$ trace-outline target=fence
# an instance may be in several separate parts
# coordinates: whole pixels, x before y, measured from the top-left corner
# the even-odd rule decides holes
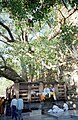
[[[25,107],[26,108],[27,107],[27,103],[32,102],[30,103],[35,103],[36,105],[35,106],[32,104],[33,109],[35,107],[37,107],[37,104],[40,103],[41,99],[40,101],[39,93],[42,93],[45,85],[46,83],[49,87],[50,84],[54,85],[53,84],[52,82],[21,82],[19,83],[14,83],[14,85],[13,85],[9,88],[6,89],[6,97],[8,98],[12,98],[15,93],[18,99],[19,94],[20,96],[21,94],[24,101]],[[55,91],[57,100],[63,100],[67,98],[66,93],[66,85],[64,84],[54,84]]]

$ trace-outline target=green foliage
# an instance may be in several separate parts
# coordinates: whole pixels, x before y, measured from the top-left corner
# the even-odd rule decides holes
[[[10,12],[10,18],[11,16],[14,20],[15,24],[15,31],[17,36],[22,37],[22,31],[25,30],[28,34],[32,36],[32,38],[29,38],[28,41],[22,41],[22,42],[16,39],[16,42],[12,43],[12,49],[7,49],[11,47],[7,46],[6,45],[5,52],[1,52],[2,54],[7,56],[6,59],[6,63],[7,65],[13,67],[19,74],[23,71],[22,70],[29,75],[29,77],[37,75],[38,77],[39,71],[45,70],[45,66],[41,63],[43,62],[48,66],[57,64],[58,57],[57,59],[58,51],[60,50],[65,53],[65,44],[71,47],[71,45],[76,43],[77,42],[76,37],[75,37],[78,32],[78,27],[70,25],[65,24],[61,26],[62,33],[61,31],[60,37],[53,39],[50,41],[48,41],[48,39],[49,35],[53,32],[54,28],[58,23],[56,12],[56,7],[63,5],[62,2],[63,1],[57,0],[8,0],[10,1],[3,0],[3,3],[0,7],[3,5],[4,8],[8,8],[8,9]],[[77,5],[77,1],[73,0],[72,0],[72,4],[75,5],[75,2]],[[34,47],[34,51],[32,53],[29,49],[30,48]],[[55,9],[52,7],[56,6]],[[5,31],[2,30],[3,34]],[[0,63],[2,64],[2,60]],[[35,26],[34,27],[34,28],[31,27]],[[39,36],[37,35],[38,33],[39,35]],[[7,5],[6,3],[7,1]],[[39,25],[38,23],[39,21]]]
[[[19,20],[26,17],[25,15],[26,11],[24,7],[23,1],[25,0],[10,0],[9,4],[8,2],[8,7],[11,12],[12,12],[12,16],[13,15],[18,18],[19,18]]]
[[[11,17],[15,16],[14,17],[14,18],[18,18],[20,20],[24,19],[22,18],[26,19],[29,18],[27,19],[32,19],[33,23],[36,19],[37,21],[41,20],[46,17],[47,14],[51,11],[52,11],[52,7],[58,5],[56,4],[61,5],[62,5],[62,1],[60,0],[13,0],[5,1],[7,0],[2,0],[0,7],[0,9],[3,4],[4,9],[6,6],[9,10],[11,14],[12,12]],[[70,0],[69,3],[73,8],[75,6],[78,7],[78,1],[76,0]],[[68,2],[67,0],[67,2],[66,5]]]
[[[2,2],[4,9],[6,7],[10,10],[8,11],[12,11],[9,13],[13,13],[12,14],[11,18],[12,17],[14,16],[16,19],[16,17],[20,20],[22,20],[22,18],[26,19],[27,18],[31,19],[30,17],[31,15],[33,19],[32,18],[33,22],[34,22],[34,20],[39,20],[37,21],[44,19],[42,18],[46,18],[44,17],[53,9],[51,9],[53,6],[54,5],[58,2],[59,5],[59,0],[58,1],[56,0],[12,0],[8,1],[2,0]]]
[[[65,7],[69,10],[73,8],[77,9],[78,7],[78,1],[76,0],[62,0],[63,3]]]
[[[74,7],[78,8],[78,0],[72,0],[71,5],[73,7]]]
[[[65,25],[61,27],[62,31],[62,33],[60,37],[62,38],[63,42],[64,43],[71,47],[72,44],[75,44],[76,40],[75,36],[78,32],[78,27],[77,26],[69,25],[65,24]]]
[[[22,70],[26,73],[27,71],[28,76],[34,76],[35,78],[35,75],[38,76],[40,70],[41,72],[42,68],[44,72],[44,68],[45,68],[43,64],[42,66],[42,61],[44,61],[44,63],[48,65],[53,64],[54,64],[58,61],[54,60],[56,59],[56,51],[55,47],[53,50],[52,47],[56,45],[55,42],[56,41],[52,41],[48,42],[47,38],[45,37],[47,36],[43,37],[42,37],[38,39],[33,40],[30,44],[30,46],[33,46],[34,48],[34,52],[32,53],[29,52],[29,48],[27,43],[25,43],[18,41],[14,43],[12,43],[11,48],[8,46],[5,47],[5,53],[3,54],[7,55],[6,60],[6,64],[14,69],[20,74],[21,74]]]

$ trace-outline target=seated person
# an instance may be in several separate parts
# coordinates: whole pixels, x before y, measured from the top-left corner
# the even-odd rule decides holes
[[[46,96],[50,97],[50,90],[47,85],[46,83],[44,90],[42,94],[44,95],[42,96]]]
[[[64,111],[67,111],[68,109],[68,105],[65,100],[63,106]]]
[[[36,96],[36,93],[32,88],[31,92],[31,96]]]
[[[50,92],[54,92],[54,88],[52,84],[50,84]]]
[[[50,94],[53,95],[54,100],[56,100],[55,89],[51,83],[50,86]]]

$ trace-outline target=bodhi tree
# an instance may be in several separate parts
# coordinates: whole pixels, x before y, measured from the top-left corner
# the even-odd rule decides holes
[[[0,7],[1,12],[3,11],[1,10],[8,12],[11,19],[13,19],[13,23],[15,24],[15,31],[11,31],[7,23],[3,22],[3,18],[0,22],[0,26],[2,26],[8,32],[9,36],[8,38],[5,33],[4,35],[4,30],[1,30],[0,36],[1,36],[0,42],[1,41],[6,42],[6,44],[11,44],[14,50],[10,50],[9,54],[17,56],[21,64],[22,71],[21,78],[15,71],[16,67],[15,70],[11,69],[15,66],[8,64],[9,60],[8,63],[3,56],[2,52],[1,55],[1,61],[3,61],[4,65],[3,67],[1,62],[0,75],[3,76],[9,79],[15,80],[17,79],[21,81],[28,79],[34,79],[34,77],[35,77],[39,78],[40,74],[45,72],[44,77],[48,73],[44,71],[49,69],[52,70],[57,71],[57,78],[55,79],[59,79],[59,74],[63,74],[61,69],[64,63],[65,65],[70,61],[67,61],[67,54],[69,57],[72,52],[72,59],[73,57],[77,59],[75,46],[77,42],[77,26],[72,24],[69,19],[77,10],[78,5],[77,1],[73,0],[37,0],[33,1],[25,0],[2,0]],[[5,75],[7,71],[16,73],[12,75],[17,77],[12,78],[12,76],[8,77],[9,75],[10,74]],[[64,16],[62,9],[68,12],[68,16]],[[68,5],[70,5],[71,9],[68,8]],[[64,5],[67,9],[63,9]],[[61,18],[60,20],[59,15],[60,13]],[[74,52],[75,54],[73,54],[73,50]],[[12,57],[11,60],[13,59]]]

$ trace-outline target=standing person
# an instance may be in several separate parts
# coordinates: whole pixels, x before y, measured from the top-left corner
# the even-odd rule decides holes
[[[10,98],[6,98],[5,103],[5,115],[7,116],[11,116],[11,98],[9,97]]]
[[[5,100],[3,96],[2,99],[0,96],[0,114],[3,115],[4,113],[5,104]]]
[[[0,115],[2,115],[2,98],[0,96]]]
[[[22,116],[22,112],[24,105],[24,103],[21,95],[19,95],[19,97],[17,101],[17,105],[18,115],[18,120],[23,120]]]
[[[16,120],[17,120],[17,112],[16,114],[17,110],[17,102],[16,95],[14,95],[12,100],[11,103],[12,113],[12,120],[13,120],[14,117],[15,119]]]

